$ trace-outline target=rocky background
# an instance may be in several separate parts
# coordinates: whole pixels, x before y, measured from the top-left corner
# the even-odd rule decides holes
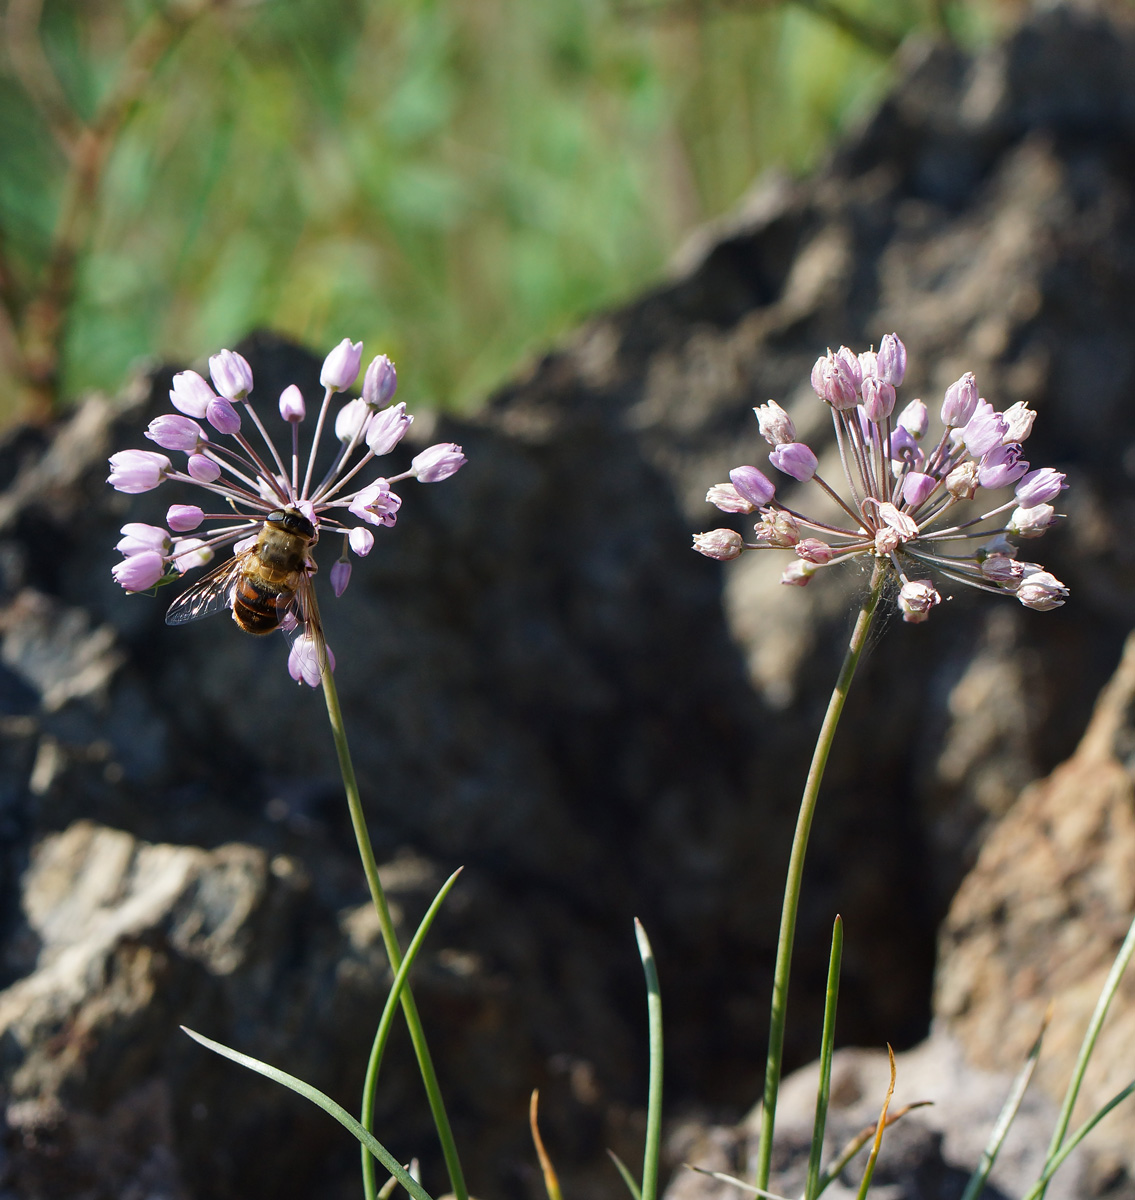
[[[470,465],[443,486],[410,489],[400,522],[324,612],[372,835],[406,936],[449,871],[467,868],[431,934],[415,985],[474,1191],[484,1197],[540,1194],[525,1123],[528,1092],[539,1086],[544,1133],[571,1200],[620,1194],[603,1148],[638,1155],[645,1090],[645,1007],[630,918],[642,917],[657,951],[666,1011],[668,1096],[678,1158],[744,1134],[725,1124],[758,1095],[782,877],[798,794],[862,580],[850,572],[786,590],[770,554],[720,567],[689,552],[689,533],[722,523],[701,498],[732,464],[764,460],[751,406],[775,396],[818,448],[826,436],[807,372],[824,346],[864,346],[897,329],[910,351],[905,397],[935,398],[966,368],[998,408],[1022,399],[1039,411],[1029,458],[1068,471],[1067,524],[1041,542],[1043,560],[1074,592],[1055,614],[961,593],[919,628],[885,620],[856,685],[830,765],[813,838],[798,934],[788,1051],[791,1066],[816,1054],[831,918],[840,911],[848,929],[838,1037],[843,1045],[914,1047],[934,1025],[951,1067],[914,1073],[967,1094],[964,1057],[1012,1071],[1050,995],[1071,1032],[1134,907],[1130,726],[1117,718],[1067,765],[1135,618],[1135,211],[1135,31],[1116,17],[1056,7],[977,60],[947,46],[906,46],[902,80],[868,123],[810,180],[764,180],[734,221],[695,240],[670,283],[587,326],[467,422],[444,421],[428,438],[462,442]],[[352,1108],[388,976],[354,850],[320,698],[286,678],[283,640],[245,637],[224,617],[167,630],[163,598],[123,597],[109,575],[121,523],[161,519],[174,488],[131,499],[105,487],[105,460],[168,406],[169,367],[117,400],[91,399],[59,428],[14,430],[0,447],[0,986],[0,1062],[5,1118],[0,1197],[227,1199],[357,1196],[357,1153],[345,1133],[301,1100],[208,1054],[176,1031],[183,1023],[304,1077]],[[444,1188],[409,1047],[401,1040],[385,1066],[376,1130],[398,1155],[422,1155],[427,1188]],[[1101,1154],[1066,1185],[1085,1194],[1132,1192],[1135,1117],[1116,1115]],[[292,381],[313,394],[320,360],[266,335],[242,345],[267,400]],[[921,1136],[936,1174],[894,1173],[893,1194],[960,1195],[968,1151],[935,1130]],[[1061,1032],[1040,1089],[1059,1093],[1075,1044]],[[1117,1032],[1107,1066],[1135,1078],[1135,1039]],[[1089,766],[1108,781],[1096,800],[1083,774]]]

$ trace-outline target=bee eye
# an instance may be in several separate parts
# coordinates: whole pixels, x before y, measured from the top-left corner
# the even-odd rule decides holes
[[[268,514],[265,520],[274,523],[287,524],[288,520],[288,514],[279,509]]]

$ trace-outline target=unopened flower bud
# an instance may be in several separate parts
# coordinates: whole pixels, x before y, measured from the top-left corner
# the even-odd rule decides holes
[[[996,447],[982,458],[978,468],[978,482],[983,488],[995,489],[1015,482],[1028,472],[1029,463],[1021,457],[1022,451],[1021,446],[1014,444]]]
[[[862,385],[862,410],[870,421],[879,423],[886,419],[892,412],[896,401],[895,390],[891,384],[872,376],[864,379]]]
[[[1014,509],[1007,523],[1008,530],[1021,538],[1032,538],[1039,537],[1056,522],[1056,515],[1053,506],[1045,503],[1030,507],[1018,507]]]
[[[1008,427],[1004,440],[1006,444],[1010,442],[1022,443],[1030,435],[1037,414],[1027,406],[1024,402],[1018,401],[1005,410],[1002,415],[1006,422]]]
[[[209,359],[210,372],[214,386],[220,395],[232,401],[243,399],[253,389],[253,376],[248,362],[238,353],[224,349]]]
[[[174,504],[168,509],[166,518],[169,528],[175,532],[188,532],[198,527],[204,519],[204,511],[199,507],[194,505]]]
[[[857,385],[847,366],[840,358],[830,353],[818,360],[813,369],[811,377],[812,385],[818,396],[837,409],[846,409],[854,406],[857,401]]]
[[[730,470],[730,479],[739,494],[757,508],[770,504],[775,495],[775,487],[765,475],[754,466],[745,465]]]
[[[355,527],[349,531],[348,540],[351,549],[358,557],[366,557],[374,546],[374,535],[370,530],[364,527]]]
[[[770,454],[770,461],[775,468],[795,479],[802,482],[812,478],[818,466],[817,457],[805,443],[793,442],[776,446]]]
[[[397,386],[397,374],[393,362],[385,355],[379,355],[370,362],[364,378],[362,397],[373,410],[385,407],[394,396]]]
[[[202,429],[189,417],[170,414],[166,414],[156,418],[150,422],[144,436],[153,441],[164,449],[180,451],[195,452],[208,440]]]
[[[858,354],[858,362],[860,370],[861,382],[869,378],[878,378],[878,358],[877,353],[873,350],[869,350]]]
[[[955,428],[966,425],[972,417],[978,401],[978,394],[975,376],[972,372],[967,372],[946,391],[941,413],[942,423],[948,427]]]
[[[765,404],[753,409],[757,417],[761,434],[768,443],[774,446],[796,440],[796,430],[792,420],[784,409],[772,399]]]
[[[279,398],[279,409],[281,417],[286,421],[293,423],[301,422],[304,418],[306,413],[306,407],[303,395],[297,385],[292,384],[284,389]]]
[[[351,563],[345,557],[336,561],[332,566],[329,574],[331,586],[334,594],[337,598],[341,597],[348,585],[352,571]]]
[[[445,443],[431,446],[413,458],[411,462],[411,470],[420,483],[431,483],[443,480],[451,476],[467,462],[460,446],[452,443]]]
[[[732,483],[715,484],[707,491],[706,500],[717,507],[722,511],[733,513],[751,513],[756,506],[740,494]]]
[[[1067,486],[1065,475],[1050,468],[1042,468],[1026,473],[1017,484],[1015,494],[1018,503],[1023,509],[1053,501]]]
[[[777,548],[786,548],[795,546],[800,540],[799,526],[795,518],[790,514],[778,509],[774,509],[763,513],[760,521],[755,524],[754,528],[757,539]]]
[[[976,493],[978,486],[978,467],[975,462],[968,460],[961,463],[948,474],[945,481],[946,490],[956,499],[971,499]]]
[[[406,413],[404,402],[399,403],[374,414],[367,424],[365,434],[366,444],[373,454],[380,456],[389,453],[401,440],[413,422],[413,417]]]
[[[798,542],[794,548],[797,555],[807,562],[817,565],[823,565],[829,562],[834,556],[835,552],[829,544],[817,538],[807,538]]]
[[[108,459],[112,471],[107,480],[116,490],[128,494],[139,494],[154,489],[164,480],[173,466],[167,457],[158,453],[132,449],[116,453]]]
[[[1018,587],[1016,594],[1019,601],[1028,608],[1038,611],[1049,611],[1063,605],[1069,594],[1069,589],[1047,571],[1035,571],[1024,578]]]
[[[131,556],[147,551],[156,551],[163,555],[170,549],[170,538],[168,532],[162,528],[143,523],[128,523],[121,528],[123,538],[116,544],[116,549],[125,556]]]
[[[214,556],[214,550],[199,538],[182,538],[174,540],[171,555],[173,564],[180,573],[184,574],[190,570],[208,563]]]
[[[370,411],[365,401],[361,399],[353,399],[344,404],[337,415],[334,428],[336,438],[345,445],[357,440],[370,416]]]
[[[896,550],[902,541],[897,531],[889,527],[885,526],[876,531],[874,538],[874,553],[881,558],[886,558]]]
[[[128,592],[139,592],[148,590],[156,585],[165,573],[165,565],[162,554],[155,550],[145,550],[129,556],[112,568],[113,578]]]
[[[209,403],[206,413],[206,419],[218,432],[228,435],[233,435],[240,431],[241,423],[241,418],[234,406],[227,399],[217,398]]]
[[[207,484],[215,482],[221,476],[221,467],[217,462],[203,454],[193,454],[187,460],[187,472],[194,479],[200,483]]]
[[[798,559],[790,563],[781,574],[781,585],[803,587],[809,583],[817,568],[815,564],[802,559]]]
[[[1004,553],[995,553],[987,556],[981,563],[980,567],[983,577],[991,582],[1015,588],[1025,572],[1023,565]]]
[[[295,681],[304,683],[313,688],[320,686],[322,675],[322,663],[319,643],[306,631],[293,641],[288,660],[288,672]],[[326,653],[328,669],[335,671],[335,657],[330,648],[324,644],[323,649]]]
[[[912,470],[903,477],[902,491],[903,499],[912,510],[917,510],[935,490],[939,481],[933,476]]]
[[[928,430],[929,418],[927,406],[921,399],[914,399],[905,406],[897,420],[898,426],[904,428],[917,441],[922,439]]]
[[[895,387],[901,386],[905,377],[907,358],[906,348],[896,333],[891,333],[883,336],[877,355],[877,374],[879,379]]]
[[[361,362],[363,343],[352,343],[349,338],[344,338],[327,356],[321,369],[320,384],[332,391],[341,391],[350,388],[357,378]]]
[[[727,561],[737,558],[744,549],[743,539],[736,531],[724,528],[693,535],[693,548],[702,555],[720,561]]]
[[[905,582],[900,590],[898,602],[905,622],[912,623],[920,623],[928,619],[931,610],[941,601],[941,597],[929,579]]]
[[[195,371],[185,371],[176,374],[173,378],[169,396],[172,404],[179,411],[192,418],[203,419],[209,402],[215,398],[215,393],[206,381]]]
[[[846,346],[841,346],[834,356],[844,367],[848,376],[856,390],[859,391],[863,377],[863,370],[860,356],[858,356]]]

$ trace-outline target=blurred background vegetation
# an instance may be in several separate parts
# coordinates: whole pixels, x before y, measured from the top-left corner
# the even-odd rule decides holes
[[[0,422],[22,411],[42,416],[89,388],[115,389],[141,360],[191,362],[266,325],[322,350],[347,335],[396,358],[408,402],[464,409],[589,312],[618,302],[663,275],[668,258],[692,227],[728,209],[771,165],[804,172],[887,85],[897,43],[914,32],[982,42],[1014,16],[1014,4],[975,0],[277,0],[0,0],[5,10],[0,109]]]

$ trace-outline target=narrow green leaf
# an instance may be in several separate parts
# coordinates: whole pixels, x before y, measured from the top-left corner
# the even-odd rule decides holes
[[[830,1092],[832,1060],[834,1049],[834,1031],[843,940],[842,918],[837,915],[834,922],[828,974],[821,1048],[819,1088],[817,1094],[815,1120],[805,1188],[805,1200],[814,1200],[818,1194],[823,1143]]]
[[[634,1200],[642,1200],[642,1193],[626,1165],[614,1151],[608,1148],[607,1153],[613,1162]]]
[[[663,1071],[663,1036],[660,988],[652,948],[642,923],[636,918],[634,923],[636,936],[646,980],[647,996],[649,1048],[649,1069],[647,1122],[641,1194],[643,1200],[655,1200],[657,1193],[661,1139]]]
[[[834,1179],[838,1177],[867,1142],[877,1134],[877,1124],[873,1123],[861,1131],[846,1144],[837,1157],[825,1170],[820,1178],[817,1195],[821,1195]],[[911,1103],[888,1115],[886,1122],[887,1126],[893,1124],[914,1109],[931,1106],[933,1101],[919,1101]]]
[[[761,1197],[765,1200],[787,1200],[787,1198],[780,1196],[775,1193],[762,1189],[752,1184],[722,1172],[713,1171],[690,1164],[683,1164],[689,1169],[717,1180],[737,1187],[753,1195]]]
[[[1052,1010],[1050,1005],[1037,1036],[1021,1069],[1014,1081],[978,1165],[971,1176],[961,1200],[976,1200],[983,1189],[1005,1138],[1018,1111],[1037,1064],[1045,1032],[1050,1019]]]
[[[428,909],[410,943],[395,975],[373,1040],[364,1084],[361,1123],[366,1130],[372,1131],[378,1073],[384,1051],[405,983],[411,968],[430,928],[444,900],[464,868],[458,868],[444,883]],[[362,1152],[362,1166],[365,1200],[378,1200],[373,1157],[364,1145]]]
[[[182,1025],[183,1032],[205,1047],[292,1090],[323,1109],[354,1135],[383,1165],[415,1200],[433,1200],[430,1196],[389,1151],[345,1109],[313,1086],[268,1064],[216,1042]]]

